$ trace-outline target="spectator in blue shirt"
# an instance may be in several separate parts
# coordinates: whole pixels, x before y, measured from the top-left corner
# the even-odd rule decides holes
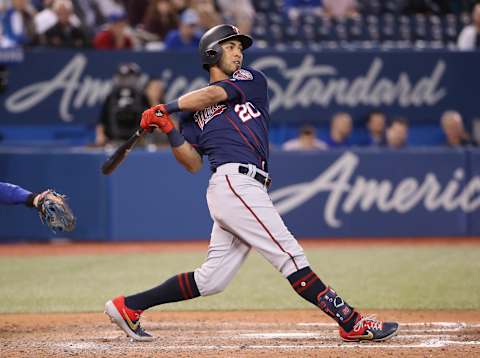
[[[182,50],[183,49],[197,49],[198,47],[201,35],[198,30],[199,19],[198,15],[196,11],[192,9],[186,9],[182,14],[180,19],[179,30],[172,30],[168,32],[165,38],[165,48],[168,49]]]
[[[15,46],[21,46],[33,44],[36,38],[35,29],[33,20],[34,10],[26,0],[13,0],[11,8],[8,8],[2,18],[3,37],[2,46],[6,47]]]
[[[336,114],[332,117],[330,129],[330,133],[329,137],[325,141],[329,148],[344,147],[351,145],[350,139],[351,133],[352,135],[353,124],[351,116],[348,113],[342,112]]]

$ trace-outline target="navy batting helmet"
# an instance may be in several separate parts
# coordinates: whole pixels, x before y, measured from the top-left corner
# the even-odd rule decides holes
[[[251,37],[240,33],[236,26],[225,24],[218,25],[210,29],[204,33],[200,40],[199,47],[199,51],[204,69],[208,70],[210,65],[216,64],[220,59],[222,55],[222,49],[219,43],[232,39],[239,40],[242,44],[244,49],[246,49],[252,45],[253,41]]]

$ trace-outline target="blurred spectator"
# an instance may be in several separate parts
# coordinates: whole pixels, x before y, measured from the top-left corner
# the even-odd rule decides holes
[[[77,14],[83,26],[84,31],[87,31],[90,37],[93,37],[97,31],[105,22],[105,18],[101,12],[95,1],[89,0],[72,0],[74,7],[75,14]]]
[[[35,30],[38,35],[44,34],[46,30],[52,27],[57,22],[57,18],[55,13],[52,8],[54,0],[43,0],[43,8],[36,13],[34,17]]]
[[[178,15],[179,15],[188,8],[188,5],[187,0],[170,0],[177,14]]]
[[[199,18],[199,24],[203,31],[207,30],[211,28],[224,22],[222,17],[220,13],[215,4],[214,0],[190,0],[190,8],[194,9],[197,13]],[[236,0],[231,1],[231,6],[235,1]]]
[[[351,116],[348,113],[342,112],[336,114],[332,117],[330,129],[330,134],[326,141],[327,146],[332,148],[350,146],[350,137],[352,133],[353,124]]]
[[[323,10],[326,15],[338,18],[352,17],[353,16],[358,15],[357,4],[356,0],[323,0]]]
[[[86,47],[88,44],[87,36],[80,26],[74,25],[70,19],[71,19],[73,12],[73,6],[70,0],[56,0],[53,5],[53,10],[56,14],[57,22],[45,32],[44,36],[41,36],[41,42],[46,45],[54,47],[64,47],[77,48]]]
[[[458,38],[458,48],[461,50],[467,50],[480,49],[480,2],[474,6],[472,13],[472,24],[465,27],[461,32]]]
[[[9,0],[0,0],[0,13],[2,13],[6,11],[10,6],[11,5]]]
[[[107,19],[113,15],[117,14],[122,13],[126,14],[126,10],[123,3],[122,4],[122,0],[89,0],[90,2],[94,4],[104,19]]]
[[[392,149],[399,149],[403,148],[407,145],[408,133],[408,122],[405,118],[401,117],[395,117],[392,121],[386,132],[387,146]]]
[[[165,103],[164,96],[165,98],[165,85],[163,81],[159,79],[153,79],[148,82],[148,83],[145,89],[145,94],[147,98],[148,102],[150,106],[154,106],[159,104],[161,103]]]
[[[34,20],[36,33],[40,36],[44,34],[47,30],[51,28],[58,23],[58,17],[57,13],[53,8],[55,3],[59,2],[56,0],[44,0],[44,8],[39,12],[35,15]],[[81,26],[81,22],[79,18],[73,13],[73,4],[69,1],[72,8],[72,12],[70,10],[69,21],[72,26],[79,27]]]
[[[237,0],[233,1],[229,0],[217,0],[217,3],[220,8],[223,15],[226,23],[234,24],[239,30],[243,34],[250,34],[251,32],[253,21],[254,21],[255,11],[250,0]]]
[[[327,149],[327,145],[322,141],[316,138],[316,130],[314,126],[309,125],[305,125],[300,128],[298,137],[285,142],[282,146],[282,149],[288,151],[293,151],[297,150],[302,151]]]
[[[34,45],[37,40],[34,23],[34,18],[35,12],[34,8],[30,6],[28,0],[12,0],[11,6],[7,8],[1,19],[1,25],[3,34],[2,47],[23,46]]]
[[[462,117],[459,112],[451,110],[443,112],[441,119],[441,126],[444,134],[446,138],[446,145],[452,147],[459,147],[471,145],[475,144],[471,139],[469,135],[465,130]]]
[[[199,44],[200,38],[201,36],[198,31],[199,18],[197,12],[192,9],[187,9],[181,14],[179,29],[177,30],[172,30],[166,35],[165,42],[165,47],[168,49],[197,49]]]
[[[367,121],[368,139],[366,144],[372,146],[385,146],[386,144],[385,132],[386,122],[386,118],[384,113],[379,111],[375,111],[370,113]]]
[[[284,0],[284,8],[287,13],[290,20],[294,22],[297,22],[301,14],[306,13],[314,14],[319,16],[323,14],[323,10],[322,5],[323,5],[322,0]]]
[[[128,32],[128,27],[127,18],[125,13],[119,13],[110,15],[108,24],[107,24],[105,29],[97,33],[94,39],[94,47],[98,49],[104,49],[108,50],[117,49],[128,49],[133,48],[133,39]]]
[[[148,32],[156,35],[158,40],[163,40],[168,32],[172,30],[177,29],[178,25],[178,17],[175,9],[172,4],[169,0],[152,0],[149,4],[148,8],[145,14],[143,21],[143,29]]]
[[[96,145],[102,146],[112,141],[122,141],[128,139],[134,132],[138,126],[141,115],[144,110],[150,107],[145,91],[145,87],[148,77],[143,73],[138,65],[134,63],[124,63],[119,65],[117,71],[112,80],[112,91],[107,97],[103,105],[99,122],[96,129]]]
[[[126,12],[128,15],[128,21],[130,25],[134,27],[142,23],[144,18],[147,13],[149,6],[154,1],[148,0],[122,0]]]

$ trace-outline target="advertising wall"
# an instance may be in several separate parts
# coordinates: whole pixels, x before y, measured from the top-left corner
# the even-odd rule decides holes
[[[270,165],[273,182],[270,193],[275,205],[291,231],[299,238],[358,237],[379,237],[480,236],[480,150],[414,149],[401,151],[358,150],[305,153],[272,152]],[[205,195],[210,173],[207,167],[195,175],[189,174],[175,162],[170,152],[158,152],[134,151],[116,172],[109,177],[101,176],[100,167],[108,154],[100,151],[56,151],[30,152],[25,149],[21,151],[0,152],[0,176],[2,180],[17,183],[36,192],[50,186],[68,195],[73,209],[78,217],[78,229],[68,237],[84,240],[192,240],[209,238],[212,221],[209,216]],[[0,240],[29,239],[42,240],[52,236],[40,223],[34,211],[21,207],[1,206],[0,211]]]
[[[478,114],[478,93],[475,89],[480,81],[480,71],[475,70],[480,62],[480,52],[415,51],[374,51],[352,52],[348,51],[312,52],[304,51],[274,52],[257,50],[246,52],[246,63],[264,72],[269,80],[272,118],[278,122],[326,121],[336,111],[349,111],[356,117],[364,115],[373,108],[379,108],[391,113],[401,114],[414,121],[437,121],[445,109],[459,109],[468,121]],[[200,68],[196,52],[126,52],[29,50],[25,52],[23,61],[9,65],[10,79],[7,91],[1,95],[0,125],[37,124],[88,124],[97,121],[100,106],[110,89],[112,76],[120,62],[136,62],[152,77],[161,78],[166,82],[167,100],[175,98],[187,91],[203,86],[207,83],[207,73]]]

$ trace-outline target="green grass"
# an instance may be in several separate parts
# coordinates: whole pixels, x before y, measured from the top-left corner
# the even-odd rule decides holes
[[[333,287],[350,303],[361,308],[380,309],[480,309],[480,245],[463,246],[399,247],[331,248],[307,250],[307,255],[313,268],[322,279]],[[101,311],[106,299],[121,293],[128,294],[152,287],[174,274],[194,269],[203,262],[205,253],[168,253],[146,254],[32,257],[0,257],[0,311],[4,313],[25,312],[64,312]],[[230,310],[253,309],[295,309],[310,308],[310,304],[300,299],[281,275],[256,253],[252,253],[229,287],[219,295],[163,306],[163,310]]]

